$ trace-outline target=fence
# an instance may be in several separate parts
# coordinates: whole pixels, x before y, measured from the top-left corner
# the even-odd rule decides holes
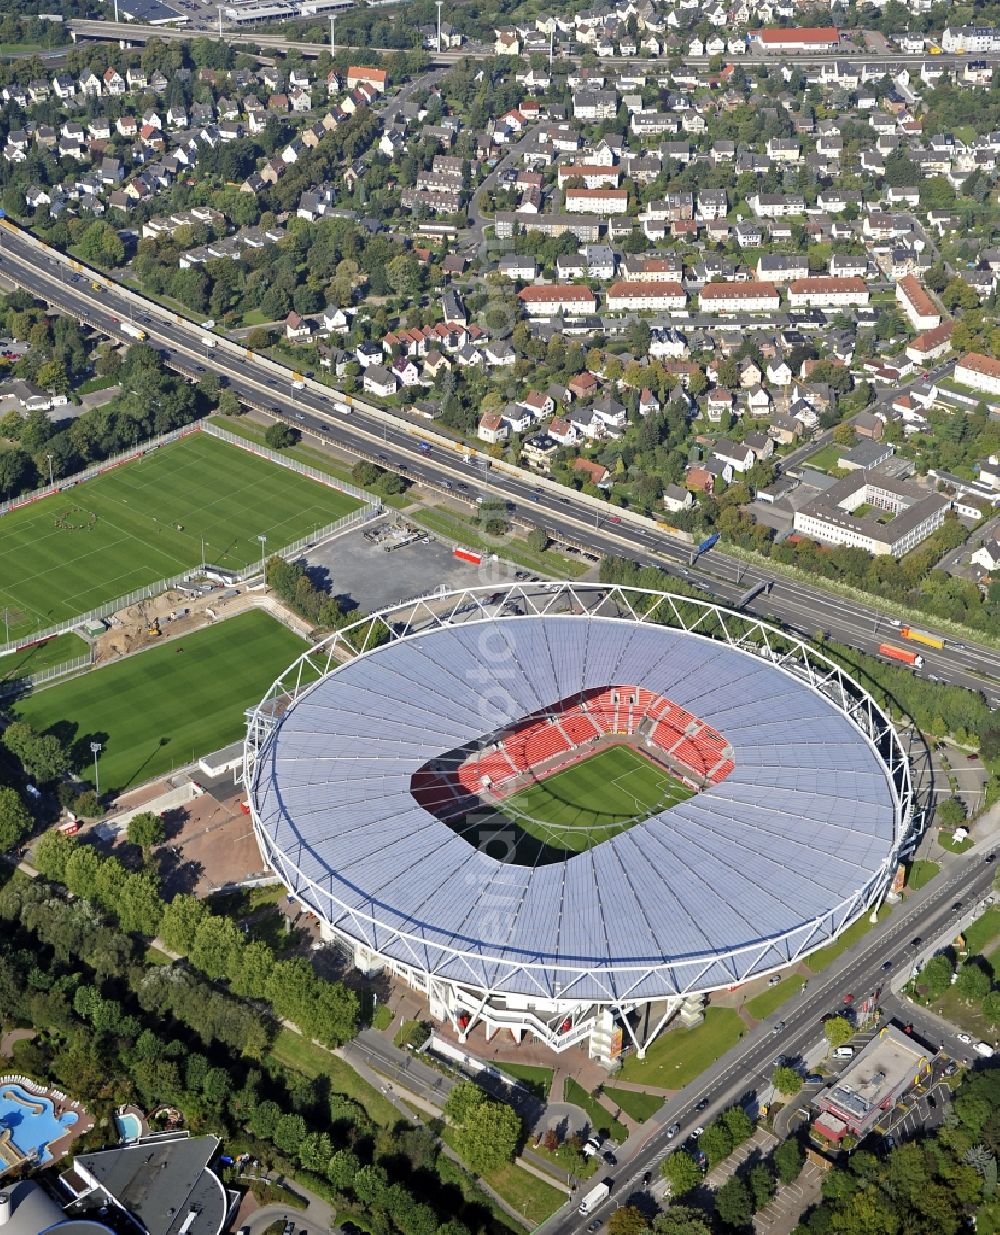
[[[102,620],[121,610],[169,590],[214,568],[211,563],[203,562],[169,578],[158,580],[128,594],[109,601],[85,613],[73,616],[42,630],[34,632],[0,646],[0,657],[16,651],[27,643],[67,632],[84,623]],[[322,540],[332,537],[376,518],[381,514],[381,504],[368,499],[363,507],[268,555],[290,557]],[[254,563],[235,573],[235,579],[241,582],[260,573],[259,563]]]
[[[51,680],[88,667],[93,663],[93,650],[89,653],[33,673],[29,673],[0,682],[0,697],[17,694]]]
[[[206,421],[201,424],[202,431],[221,440],[265,459],[280,466],[344,493],[367,505],[380,507],[380,501],[361,489],[347,482],[343,482],[316,468],[272,450]]]
[[[177,441],[199,430],[197,423],[161,435],[118,455],[114,456],[50,485],[0,504],[0,517],[14,510],[69,489],[87,480],[91,479],[144,456],[164,445]]]

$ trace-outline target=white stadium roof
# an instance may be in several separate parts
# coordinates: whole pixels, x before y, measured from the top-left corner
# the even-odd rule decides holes
[[[830,940],[883,892],[894,868],[908,816],[875,743],[828,696],[843,691],[821,691],[822,678],[699,634],[620,616],[551,612],[503,618],[473,603],[475,613],[410,634],[337,667],[298,696],[249,761],[254,819],[265,854],[291,887],[341,934],[399,963],[450,981],[521,999],[569,998],[610,1004],[715,989],[779,967]],[[732,744],[735,769],[725,780],[567,860],[533,868],[496,861],[415,802],[410,778],[429,761],[577,693],[616,684],[643,686],[674,701],[715,728]]]

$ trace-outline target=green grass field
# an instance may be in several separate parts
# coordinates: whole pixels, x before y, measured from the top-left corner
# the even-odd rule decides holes
[[[633,1090],[612,1087],[605,1085],[604,1090],[605,1097],[636,1121],[642,1123],[651,1118],[662,1105],[664,1100],[661,1095],[649,1094]]]
[[[558,861],[573,853],[584,852],[652,814],[687,799],[692,793],[661,767],[627,746],[613,746],[544,780],[534,783],[502,802],[501,815],[512,823],[518,833],[518,862]]]
[[[88,654],[88,644],[75,633],[69,632],[37,645],[0,657],[0,681],[4,682],[23,678],[77,659]]]
[[[734,1009],[708,1006],[703,1023],[691,1029],[679,1026],[664,1031],[648,1048],[645,1060],[631,1054],[625,1061],[620,1074],[622,1080],[671,1090],[683,1088],[734,1045],[747,1030],[738,1013]]]
[[[801,991],[803,982],[807,979],[797,974],[793,974],[783,978],[775,987],[769,987],[753,998],[746,1002],[746,1009],[755,1019],[764,1020],[770,1016],[789,998],[797,992]]]
[[[627,1139],[628,1131],[597,1098],[586,1090],[572,1077],[564,1077],[563,1100],[577,1106],[587,1114],[591,1130],[610,1136],[617,1142],[622,1143]]]
[[[113,471],[4,516],[0,558],[0,607],[9,609],[11,637],[16,638],[76,616],[162,578],[172,576],[202,561],[202,541],[207,561],[236,570],[260,558],[259,534],[266,534],[268,549],[276,551],[357,508],[358,502],[344,494],[199,432]]]
[[[100,776],[102,792],[124,789],[193,760],[240,738],[244,731],[244,709],[260,700],[276,677],[306,647],[301,639],[263,612],[254,610],[42,691],[18,703],[16,713],[40,731],[53,731],[72,747],[75,765],[84,777],[94,780],[90,740],[101,741]]]
[[[497,1065],[502,1072],[519,1080],[523,1086],[532,1092],[543,1101],[547,1100],[553,1077],[553,1070],[546,1067],[504,1062]]]

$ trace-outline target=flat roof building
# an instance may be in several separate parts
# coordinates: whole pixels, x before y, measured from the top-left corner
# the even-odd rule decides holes
[[[827,544],[859,547],[876,556],[889,554],[898,558],[917,546],[943,524],[951,500],[936,493],[930,493],[876,471],[859,469],[838,481],[794,514],[794,531]]]
[[[901,1096],[927,1076],[931,1069],[931,1062],[925,1050],[911,1038],[892,1026],[887,1026],[863,1048],[851,1064],[816,1100],[821,1112],[812,1127],[831,1141],[840,1141],[846,1134],[861,1138],[871,1131],[881,1117],[890,1111]]]

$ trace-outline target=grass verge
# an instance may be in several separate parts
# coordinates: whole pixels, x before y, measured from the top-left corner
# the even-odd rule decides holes
[[[516,1164],[512,1162],[482,1177],[482,1181],[495,1192],[517,1213],[530,1220],[536,1227],[565,1203],[567,1195]],[[460,1142],[455,1129],[447,1127],[442,1130],[442,1140],[461,1158]]]
[[[683,1088],[734,1045],[746,1031],[746,1027],[734,1009],[710,1006],[706,1010],[703,1023],[691,1029],[679,1025],[662,1033],[649,1047],[644,1060],[629,1056],[621,1070],[621,1079],[672,1090]]]
[[[75,633],[68,632],[41,643],[20,650],[0,658],[0,681],[4,682],[20,679],[77,659],[87,654],[88,644]]]
[[[627,1129],[618,1121],[611,1114],[592,1094],[587,1092],[578,1082],[571,1078],[566,1078],[564,1082],[563,1100],[577,1106],[586,1113],[592,1130],[596,1130],[620,1143],[627,1139]]]
[[[553,1069],[516,1063],[504,1063],[498,1066],[499,1070],[521,1082],[524,1088],[530,1091],[542,1101],[547,1101],[553,1078]]]
[[[970,955],[982,955],[995,938],[1000,934],[1000,907],[991,907],[971,924],[964,933],[965,942]]]
[[[907,878],[907,886],[913,891],[918,891],[929,883],[940,871],[940,865],[929,860],[918,859],[911,863]]]
[[[524,539],[517,536],[487,537],[481,535],[473,519],[439,507],[428,507],[415,512],[410,516],[413,520],[444,539],[453,541],[471,549],[485,553],[495,553],[500,557],[532,571],[542,576],[575,578],[585,574],[591,564],[572,560],[550,549],[538,554],[531,550]]]
[[[871,928],[870,917],[866,914],[857,920],[832,943],[818,950],[805,959],[806,966],[814,973],[819,973],[862,938]],[[878,914],[878,920],[883,921],[890,911],[890,906],[883,905]]]
[[[625,1113],[638,1122],[642,1123],[651,1118],[664,1102],[663,1096],[644,1093],[636,1091],[612,1087],[604,1085],[604,1094],[613,1104],[621,1108]]]
[[[775,1012],[784,1002],[801,989],[804,977],[794,974],[782,979],[781,983],[766,989],[746,1003],[746,1009],[756,1020],[765,1020]]]
[[[375,1122],[391,1128],[401,1117],[393,1105],[354,1071],[344,1060],[290,1030],[281,1028],[271,1050],[272,1057],[281,1065],[299,1072],[310,1078],[325,1076],[329,1078],[332,1089],[349,1097],[360,1103]]]
[[[283,455],[319,469],[333,478],[349,484],[355,484],[351,475],[352,468],[323,449],[300,443],[281,451]],[[265,427],[245,416],[237,418],[215,415],[208,418],[209,422],[241,438],[259,445],[265,445]],[[385,506],[401,509],[411,504],[413,499],[405,494],[385,496],[372,493],[373,497],[378,496]]]

